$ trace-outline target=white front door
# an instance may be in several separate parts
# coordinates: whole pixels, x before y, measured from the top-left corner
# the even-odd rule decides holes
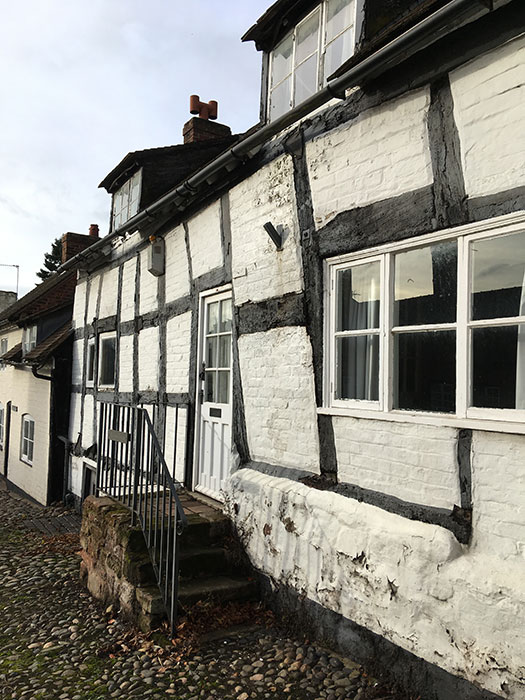
[[[232,383],[231,371],[232,345],[232,304],[231,291],[203,297],[201,303],[197,407],[196,463],[194,489],[216,499],[222,500],[221,491],[230,472],[231,453]]]

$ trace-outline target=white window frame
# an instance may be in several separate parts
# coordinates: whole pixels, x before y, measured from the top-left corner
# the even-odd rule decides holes
[[[473,241],[525,231],[525,212],[518,212],[493,219],[385,245],[329,259],[324,262],[324,297],[325,319],[324,339],[325,345],[323,407],[318,408],[319,414],[340,415],[403,422],[412,422],[455,427],[472,427],[503,432],[525,433],[525,409],[478,408],[469,405],[472,388],[471,329],[481,327],[513,326],[525,322],[525,316],[519,316],[473,321],[469,320],[471,263],[468,256],[469,246]],[[396,329],[393,325],[393,266],[395,254],[449,240],[457,240],[458,248],[457,312],[455,323],[396,327],[406,333],[411,330],[456,330],[456,410],[455,414],[394,409],[394,390],[393,337]],[[383,260],[381,304],[380,353],[380,379],[379,402],[371,402],[335,399],[335,344],[334,339],[336,300],[333,290],[336,271],[358,263],[364,263],[379,259]]]
[[[103,389],[113,389],[115,385],[116,365],[118,358],[117,354],[118,352],[116,334],[116,332],[107,332],[99,335],[98,340],[98,388]],[[102,366],[104,354],[103,351],[104,341],[111,339],[111,338],[115,339],[115,361],[113,377],[113,382],[108,384],[102,383]]]
[[[5,408],[4,404],[0,401],[0,448],[3,448],[4,444],[5,424]]]
[[[23,354],[24,356],[30,352],[36,347],[37,337],[37,328],[36,324],[24,328],[23,333]]]
[[[316,52],[303,59],[299,65],[295,66],[296,44],[296,39],[299,28],[313,17],[316,12],[320,12],[319,27],[317,49],[318,56],[317,61],[317,86],[313,94],[326,85],[328,77],[325,73],[325,55],[327,46],[335,42],[349,27],[353,26],[354,34],[352,53],[344,61],[348,60],[355,53],[360,12],[364,0],[354,0],[353,9],[353,25],[348,26],[328,42],[326,41],[327,19],[327,10],[328,0],[322,0],[313,10],[296,24],[279,42],[269,53],[267,92],[267,120],[272,122],[271,108],[272,92],[291,76],[289,108],[276,116],[275,120],[301,103],[295,104],[295,82],[297,69]],[[280,81],[272,86],[272,80],[274,52],[280,45],[292,36],[293,46],[291,60],[291,71]]]
[[[95,337],[88,339],[86,362],[86,387],[93,387],[95,382],[96,356],[96,346]],[[92,365],[90,362],[90,355],[92,352]],[[89,375],[91,369],[92,373],[91,378]]]
[[[32,466],[34,461],[35,439],[35,421],[30,414],[23,414],[21,422],[21,432],[20,455],[20,460],[31,466]],[[32,424],[32,429],[33,435],[32,439],[24,435],[26,422],[28,424]],[[24,451],[26,444],[32,443],[32,456],[30,460],[27,449]]]
[[[135,173],[113,194],[112,209],[112,220],[113,224],[112,229],[115,230],[121,227],[139,211],[139,205],[142,187],[142,169],[140,169]],[[135,184],[137,184],[136,197],[132,198],[133,189]]]

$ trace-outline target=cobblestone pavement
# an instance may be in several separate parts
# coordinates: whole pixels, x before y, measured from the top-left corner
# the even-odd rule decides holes
[[[358,665],[340,659],[321,648],[289,638],[274,625],[212,634],[196,650],[175,654],[176,647],[165,636],[137,637],[127,623],[119,618],[110,607],[102,606],[88,595],[79,581],[78,543],[74,534],[61,534],[51,537],[27,530],[27,522],[36,518],[61,516],[61,508],[42,510],[0,489],[0,697],[21,700],[92,700],[100,698],[173,698],[184,700],[271,698],[277,700],[410,699],[394,695],[365,674]]]

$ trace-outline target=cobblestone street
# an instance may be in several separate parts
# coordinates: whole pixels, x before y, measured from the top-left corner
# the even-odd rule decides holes
[[[32,521],[50,518],[55,525],[64,515],[60,509],[40,509],[0,489],[0,698],[35,700],[81,700],[115,697],[126,699],[134,697],[196,699],[228,698],[239,700],[251,698],[351,700],[387,699],[409,700],[391,693],[367,676],[359,666],[342,660],[318,647],[288,638],[277,627],[265,625],[208,634],[195,650],[182,649],[161,634],[148,637],[137,635],[112,609],[93,600],[78,581],[79,561],[77,535],[66,532],[50,535],[30,529]]]

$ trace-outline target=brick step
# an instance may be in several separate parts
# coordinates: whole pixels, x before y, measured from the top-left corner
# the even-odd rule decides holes
[[[231,565],[228,559],[226,549],[216,546],[214,547],[198,547],[186,548],[181,551],[179,563],[180,567],[180,574],[182,578],[199,578],[221,574],[231,573]]]
[[[203,600],[212,599],[220,602],[258,600],[258,590],[255,580],[249,580],[245,578],[241,578],[221,576],[202,579],[195,579],[188,581],[181,582],[179,589],[179,602],[183,608],[187,608],[199,601]]]

